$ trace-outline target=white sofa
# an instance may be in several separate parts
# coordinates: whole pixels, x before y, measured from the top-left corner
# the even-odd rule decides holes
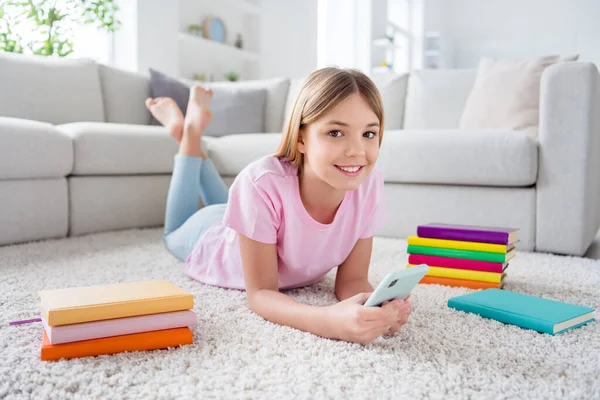
[[[385,170],[385,188],[391,219],[380,235],[406,237],[416,232],[417,224],[435,222],[520,227],[518,249],[583,255],[600,227],[600,77],[593,63],[569,63],[550,67],[544,72],[541,84],[540,129],[537,141],[520,132],[482,131],[459,131],[458,126],[462,109],[475,78],[475,70],[426,70],[376,80],[385,101],[386,127],[379,165]],[[0,229],[0,244],[5,244],[118,229],[163,225],[166,196],[177,146],[163,127],[152,126],[143,100],[150,95],[149,78],[85,60],[58,60],[0,53]],[[234,84],[263,86],[268,90],[264,132],[206,138],[204,145],[220,173],[229,183],[250,161],[273,152],[279,143],[284,117],[300,81],[284,78]]]

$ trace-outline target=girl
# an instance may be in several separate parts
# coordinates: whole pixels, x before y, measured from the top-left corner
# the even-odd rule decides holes
[[[411,309],[409,301],[395,300],[380,307],[363,306],[373,289],[367,279],[372,247],[372,237],[388,218],[383,198],[383,174],[374,168],[383,136],[383,106],[378,90],[370,79],[358,71],[326,67],[310,74],[299,92],[285,128],[282,141],[276,154],[257,160],[246,167],[237,177],[229,190],[202,149],[200,136],[213,117],[209,109],[213,91],[197,86],[192,86],[185,118],[173,100],[168,98],[147,99],[146,106],[180,144],[179,152],[175,157],[174,168],[167,200],[164,241],[169,251],[186,264],[185,273],[192,278],[207,284],[246,291],[249,308],[267,320],[328,338],[367,343],[380,335],[397,332],[408,319]],[[301,304],[278,290],[314,284],[336,265],[335,293],[340,302],[327,308]],[[205,206],[198,211],[200,197]]]

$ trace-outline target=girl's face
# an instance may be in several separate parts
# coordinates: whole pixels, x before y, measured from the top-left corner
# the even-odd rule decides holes
[[[304,128],[301,132],[298,150],[304,154],[304,168],[306,173],[313,173],[320,179],[334,188],[344,190],[353,190],[357,188],[373,169],[379,154],[379,120],[368,104],[358,92],[349,96],[328,113]]]

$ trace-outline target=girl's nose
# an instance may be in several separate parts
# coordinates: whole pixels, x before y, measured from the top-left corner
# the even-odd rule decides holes
[[[365,150],[363,140],[354,138],[347,141],[346,156],[351,157],[365,156]]]

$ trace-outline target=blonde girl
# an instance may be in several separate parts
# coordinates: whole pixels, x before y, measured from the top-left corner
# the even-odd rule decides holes
[[[267,320],[328,338],[367,343],[379,336],[396,332],[407,322],[411,309],[409,301],[395,300],[380,307],[367,307],[363,305],[373,290],[368,278],[373,236],[388,220],[383,194],[383,174],[375,166],[382,140],[384,119],[381,97],[373,82],[359,71],[331,67],[315,71],[304,81],[285,126],[282,141],[276,153],[251,163],[237,176],[229,190],[201,148],[201,135],[213,117],[209,109],[213,91],[197,86],[192,87],[185,117],[171,98],[147,99],[146,105],[155,117],[168,128],[179,144],[167,201],[164,241],[170,252],[185,263],[185,273],[192,278],[209,285],[245,290],[249,308]],[[286,295],[282,290],[314,284],[336,267],[335,294],[339,302],[331,306],[321,307],[303,304]],[[200,197],[206,206],[198,210]]]

